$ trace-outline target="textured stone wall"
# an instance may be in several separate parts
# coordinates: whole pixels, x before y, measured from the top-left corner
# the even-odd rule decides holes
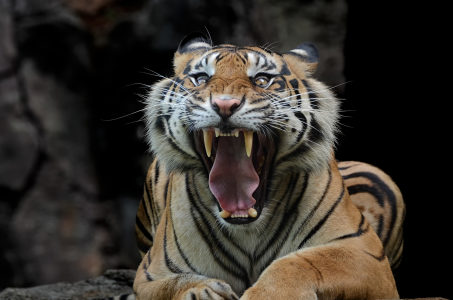
[[[140,96],[144,94],[146,87],[157,79],[147,70],[152,70],[165,75],[171,74],[171,57],[180,40],[187,34],[195,31],[208,32],[216,43],[260,44],[276,50],[285,51],[304,41],[311,41],[319,46],[321,61],[317,76],[331,85],[343,83],[343,42],[345,34],[346,4],[341,0],[308,1],[303,3],[295,0],[274,1],[266,0],[161,1],[145,0],[122,1],[104,0],[89,1],[61,0],[0,0],[0,233],[2,240],[0,246],[1,288],[7,286],[22,286],[83,279],[101,274],[105,269],[123,267],[134,268],[138,262],[133,231],[136,207],[141,196],[143,176],[150,159],[143,141],[142,105]]]

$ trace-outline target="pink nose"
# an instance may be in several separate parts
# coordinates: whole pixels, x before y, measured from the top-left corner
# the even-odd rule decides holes
[[[223,99],[217,98],[212,100],[212,104],[213,108],[220,116],[225,118],[231,116],[234,112],[240,105],[241,104],[241,100],[235,99]]]

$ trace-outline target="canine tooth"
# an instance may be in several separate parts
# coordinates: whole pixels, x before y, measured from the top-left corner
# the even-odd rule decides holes
[[[244,133],[244,137],[246,152],[247,156],[250,157],[252,149],[253,141],[253,131],[248,131],[244,130],[243,133]]]
[[[252,208],[249,208],[248,213],[249,216],[253,218],[256,218],[258,213],[257,213],[256,209]]]
[[[235,137],[239,137],[239,130],[235,129],[233,132],[233,133]]]
[[[218,137],[219,137],[220,133],[220,129],[218,128],[213,129],[215,130],[215,136]]]
[[[231,216],[231,213],[225,210],[223,210],[220,212],[220,216],[225,219]]]
[[[207,156],[209,157],[211,156],[212,146],[212,140],[213,136],[212,131],[203,129],[203,134],[204,144]]]

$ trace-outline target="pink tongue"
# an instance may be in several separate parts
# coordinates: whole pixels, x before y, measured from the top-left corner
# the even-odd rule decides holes
[[[247,214],[247,210],[253,206],[256,201],[252,196],[259,184],[259,177],[255,170],[251,158],[247,157],[244,143],[244,139],[240,137],[219,137],[215,160],[209,176],[209,186],[211,191],[216,198],[223,209],[231,213],[235,213]]]

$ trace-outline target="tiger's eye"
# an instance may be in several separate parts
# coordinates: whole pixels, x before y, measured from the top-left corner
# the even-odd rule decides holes
[[[208,74],[204,73],[200,73],[192,75],[191,74],[190,78],[193,83],[195,86],[199,86],[209,81],[210,78]]]
[[[270,79],[268,77],[264,76],[259,76],[254,79],[255,86],[256,84],[258,87],[265,88],[269,83]]]
[[[202,76],[198,76],[196,79],[197,84],[199,85],[203,84],[207,82],[209,77],[206,75],[200,75]]]

